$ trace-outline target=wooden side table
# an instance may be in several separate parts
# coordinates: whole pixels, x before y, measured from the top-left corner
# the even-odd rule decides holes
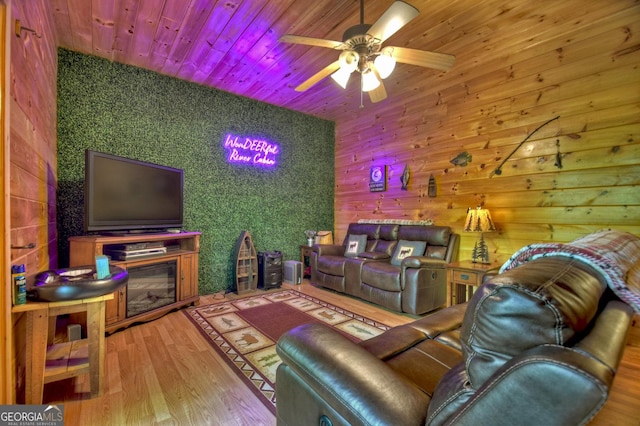
[[[310,276],[310,262],[312,251],[312,246],[304,245],[300,245],[301,261],[303,268],[303,278],[306,278]]]
[[[489,264],[474,263],[470,261],[460,261],[448,265],[447,306],[463,303],[469,300],[477,288],[481,285],[484,274],[494,267]]]
[[[44,384],[78,376],[85,373],[89,373],[91,397],[98,396],[104,389],[105,337],[105,301],[114,298],[113,293],[93,298],[56,302],[29,302],[23,305],[17,305],[12,308],[13,315],[24,314],[26,323],[25,398],[25,404],[42,404]],[[87,338],[75,341],[53,344],[54,325],[57,315],[81,313],[86,311],[86,324]]]

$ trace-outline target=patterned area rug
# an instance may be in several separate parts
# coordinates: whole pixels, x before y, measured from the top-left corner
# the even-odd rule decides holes
[[[275,350],[275,345],[279,337],[288,330],[302,324],[311,322],[322,323],[332,327],[353,341],[360,341],[376,336],[391,327],[293,290],[284,290],[223,303],[193,307],[182,311],[196,326],[211,345],[254,392],[263,403],[275,414],[275,372],[281,361]]]

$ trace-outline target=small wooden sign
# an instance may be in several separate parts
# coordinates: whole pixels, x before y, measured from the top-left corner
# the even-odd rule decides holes
[[[370,192],[382,192],[386,191],[387,173],[387,166],[372,166],[370,170],[370,182],[369,184],[370,188]]]

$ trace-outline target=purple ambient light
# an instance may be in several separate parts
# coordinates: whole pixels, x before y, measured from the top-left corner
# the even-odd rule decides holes
[[[248,164],[259,167],[274,167],[277,163],[277,155],[280,151],[279,145],[274,143],[259,139],[254,139],[247,137],[243,137],[231,134],[227,134],[223,143],[223,147],[228,150],[227,162],[232,163],[239,163]]]

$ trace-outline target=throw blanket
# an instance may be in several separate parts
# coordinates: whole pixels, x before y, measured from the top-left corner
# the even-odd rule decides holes
[[[591,266],[600,273],[608,285],[621,300],[631,305],[636,313],[640,313],[640,238],[630,233],[610,230],[593,233],[569,243],[545,243],[528,245],[517,251],[500,269],[501,273],[534,259],[547,256],[564,256],[577,259],[586,263]]]

